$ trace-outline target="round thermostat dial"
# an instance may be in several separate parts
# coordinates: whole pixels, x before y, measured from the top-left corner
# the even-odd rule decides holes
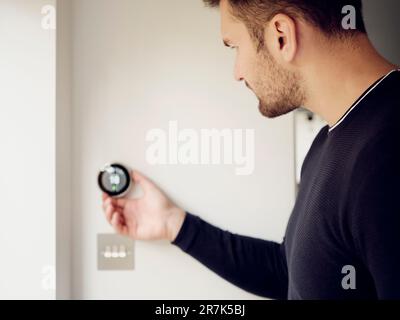
[[[131,178],[128,169],[124,166],[120,164],[115,163],[113,164],[107,164],[100,172],[98,176],[98,183],[101,190],[107,194],[112,197],[121,197],[125,195],[129,191],[131,184]]]

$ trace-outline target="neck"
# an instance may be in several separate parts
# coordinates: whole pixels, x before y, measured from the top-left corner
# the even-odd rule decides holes
[[[315,53],[312,58],[314,62],[310,66],[304,73],[305,82],[308,93],[305,107],[318,115],[323,119],[332,127],[346,112],[351,106],[363,93],[368,88],[377,80],[397,67],[390,63],[378,54],[366,36],[362,35],[353,40],[357,41],[357,45],[350,49],[348,45],[344,44],[335,44],[333,48],[326,46],[322,52]]]

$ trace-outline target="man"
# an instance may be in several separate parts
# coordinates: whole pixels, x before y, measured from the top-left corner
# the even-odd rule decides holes
[[[144,188],[144,196],[139,199],[112,199],[103,194],[103,206],[107,219],[118,233],[140,240],[167,239],[227,280],[251,293],[275,299],[387,299],[400,298],[400,201],[396,198],[400,193],[400,168],[398,122],[400,118],[400,105],[398,97],[400,86],[400,71],[378,54],[368,39],[362,17],[361,0],[206,0],[207,5],[220,7],[223,39],[225,45],[237,51],[235,78],[244,83],[258,96],[260,113],[268,117],[277,117],[303,106],[325,119],[328,124],[317,136],[303,164],[300,188],[282,244],[238,235],[219,229],[177,206],[147,178],[135,171],[131,177]],[[342,8],[350,4],[356,13],[356,29],[344,28]]]

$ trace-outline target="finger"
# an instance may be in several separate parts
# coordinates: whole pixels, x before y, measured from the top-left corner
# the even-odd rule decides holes
[[[123,198],[119,198],[117,199],[113,199],[113,205],[122,209],[124,209],[127,202],[127,199]]]
[[[112,218],[110,222],[113,228],[117,230],[120,224],[119,217],[117,212],[113,212],[112,214]]]
[[[136,170],[132,170],[131,172],[131,176],[133,181],[140,184],[142,187],[144,192],[145,192],[151,188],[154,188],[155,186],[153,182],[148,178],[144,175],[140,173],[140,172]]]
[[[126,231],[126,227],[123,222],[121,214],[117,212],[114,212],[113,215],[112,219],[111,224],[116,231],[121,234],[124,234]]]
[[[108,205],[104,212],[105,212],[105,216],[107,221],[110,223],[111,223],[113,213],[116,212],[120,213],[121,214],[123,213],[123,209],[118,207],[116,207],[112,205]]]
[[[112,205],[112,198],[108,197],[109,198],[105,198],[107,199],[103,201],[103,205],[102,205],[103,207],[104,212],[108,206],[111,205]]]
[[[104,201],[108,199],[109,197],[109,195],[103,192],[102,195],[102,200]]]
[[[113,206],[112,205],[108,205],[105,210],[105,215],[106,219],[110,224],[111,222],[113,213],[115,210]]]
[[[120,199],[116,199],[109,197],[104,201],[103,205],[103,209],[106,210],[106,208],[110,205],[115,206],[113,207],[119,208],[123,210],[125,206],[127,200],[125,199],[121,199],[123,201],[117,201],[120,200]]]

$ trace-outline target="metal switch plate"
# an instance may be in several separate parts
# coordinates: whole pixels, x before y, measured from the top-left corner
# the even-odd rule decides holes
[[[115,234],[97,234],[97,250],[98,270],[134,270],[134,241],[126,237]]]

